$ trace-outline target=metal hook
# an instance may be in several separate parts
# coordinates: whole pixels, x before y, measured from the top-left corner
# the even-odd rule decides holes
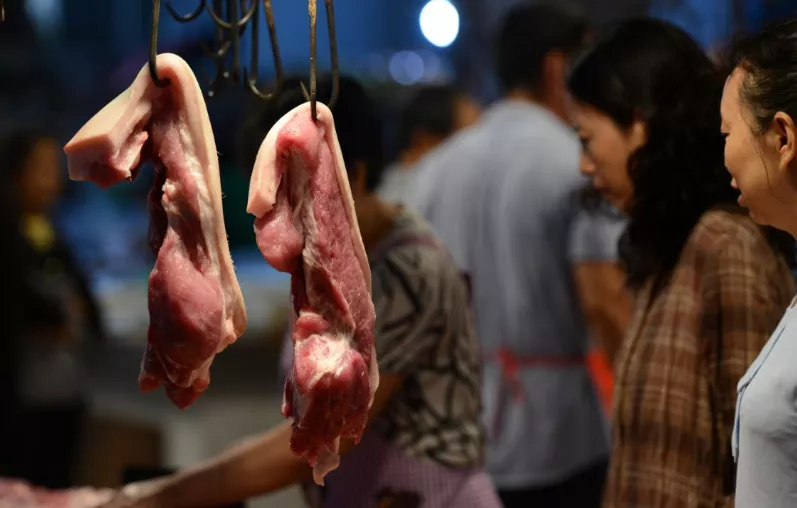
[[[263,92],[257,86],[259,62],[258,47],[259,49],[259,35],[258,31],[259,17],[255,15],[252,28],[252,42],[250,68],[251,75],[248,75],[246,66],[244,69],[244,81],[251,92],[257,97],[263,100],[269,100],[275,98],[277,94],[281,91],[284,81],[284,77],[275,24],[272,8],[271,0],[263,0],[266,22],[268,28],[274,63],[276,76],[276,84],[275,89],[269,92]]]
[[[231,15],[229,22],[222,19],[212,8],[208,7],[207,10],[209,14],[215,23],[222,28],[232,31],[233,25],[234,23],[238,29],[243,29],[252,17],[256,9],[258,0],[252,0],[252,5],[248,10],[241,18],[240,20],[237,20],[237,15],[233,17]],[[235,0],[228,0],[228,10],[237,10]],[[241,0],[241,6],[245,5],[245,0]]]
[[[200,16],[203,10],[206,6],[206,0],[200,0],[200,4],[198,8],[186,15],[182,16],[172,7],[171,3],[167,1],[165,5],[171,16],[177,21],[183,23],[192,21]]]
[[[153,0],[153,5],[151,26],[149,50],[149,59],[148,63],[150,75],[153,82],[157,87],[162,88],[166,87],[170,82],[169,78],[163,79],[158,76],[156,63],[157,55],[158,35],[160,11],[160,0]]]
[[[205,80],[203,69],[198,70],[203,80],[207,82],[206,97],[213,98],[227,81],[232,81],[236,84],[240,82],[240,73],[243,68],[244,85],[257,97],[266,100],[274,98],[282,90],[284,78],[282,63],[277,38],[271,0],[263,0],[266,20],[269,32],[277,80],[275,90],[266,92],[262,91],[257,87],[259,38],[258,21],[259,0],[201,0],[195,9],[184,15],[179,14],[172,6],[170,2],[166,0],[166,7],[172,18],[181,23],[185,23],[195,20],[206,10],[216,25],[215,46],[212,50],[202,43],[202,50],[215,64],[215,75],[212,80]],[[157,76],[155,64],[157,41],[157,26],[160,10],[160,0],[153,0],[153,30],[151,40],[150,73],[154,82],[159,86],[167,86],[169,79],[162,80]],[[251,41],[252,49],[250,66],[242,65],[240,56],[242,41],[248,25],[254,19]],[[227,59],[231,59],[231,67],[226,69]],[[334,57],[336,62],[336,47]]]
[[[311,103],[311,115],[313,120],[317,122],[317,66],[316,62],[317,44],[316,28],[317,22],[317,0],[308,0],[308,10],[310,18],[310,90],[309,94],[303,82],[301,84],[302,92],[305,99]],[[339,73],[337,43],[336,37],[334,17],[334,7],[331,0],[325,0],[328,31],[330,46],[330,52],[332,72],[332,92],[331,97],[327,105],[330,109],[333,107],[337,99],[339,88]]]

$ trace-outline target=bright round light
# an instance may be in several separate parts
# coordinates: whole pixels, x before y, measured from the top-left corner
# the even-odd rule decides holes
[[[458,35],[459,27],[459,15],[456,8],[447,0],[431,0],[422,8],[419,18],[420,27],[423,34],[426,39],[435,46],[443,48],[452,44]]]

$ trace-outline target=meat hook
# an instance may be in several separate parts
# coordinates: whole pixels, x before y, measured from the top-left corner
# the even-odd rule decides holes
[[[271,0],[263,0],[266,22],[268,28],[276,76],[276,84],[275,89],[269,92],[264,92],[259,89],[257,85],[259,62],[258,50],[259,46],[259,34],[258,29],[259,19],[256,12],[253,19],[252,32],[252,36],[251,59],[249,68],[251,73],[249,76],[246,67],[244,69],[244,81],[251,92],[257,97],[263,100],[269,100],[275,98],[280,92],[284,83],[284,78],[281,57],[279,49]]]
[[[316,29],[317,21],[317,0],[308,0],[308,9],[310,20],[310,89],[309,94],[303,82],[301,84],[302,92],[305,99],[311,103],[311,115],[314,121],[317,121],[317,63],[316,65],[317,43]],[[336,37],[334,17],[334,7],[331,0],[324,0],[326,9],[328,31],[330,46],[330,51],[332,74],[332,94],[327,105],[331,110],[337,100],[339,85],[339,73],[337,43]]]
[[[198,8],[191,12],[186,15],[180,15],[172,6],[170,2],[166,1],[166,8],[172,17],[177,21],[183,23],[192,21],[199,17],[204,9],[206,8],[207,4],[206,0],[201,0]]]
[[[166,3],[166,7],[172,17],[177,21],[183,23],[192,21],[198,18],[201,14],[203,10],[206,10],[216,24],[226,30],[231,30],[233,26],[233,20],[225,21],[216,11],[211,5],[208,5],[207,0],[200,0],[198,7],[194,10],[185,15],[181,15],[173,8],[169,2]],[[240,0],[241,10],[247,12],[236,23],[239,29],[243,29],[254,14],[258,0],[251,0],[251,7],[245,9],[246,0]]]
[[[210,50],[204,43],[199,45],[203,51],[210,59],[214,61],[216,68],[216,76],[211,80],[204,79],[204,74],[200,68],[200,72],[203,76],[203,81],[207,82],[208,90],[205,95],[209,98],[213,98],[230,76],[230,72],[225,69],[225,60],[229,49],[233,47],[231,40],[226,40],[225,35],[226,31],[222,26],[216,25],[216,33],[215,38],[216,50]],[[213,0],[213,4],[210,8],[214,11],[221,12],[223,7],[223,0]],[[205,4],[204,0],[197,11],[201,13],[201,8]],[[182,18],[187,20],[187,16]],[[240,31],[245,30],[242,27]],[[244,0],[241,0],[243,5]]]
[[[181,23],[193,22],[206,10],[216,25],[215,48],[211,49],[202,43],[202,50],[214,63],[216,68],[214,79],[207,81],[207,91],[205,95],[209,98],[213,98],[227,81],[240,82],[240,72],[243,67],[243,81],[246,86],[256,97],[266,100],[274,98],[282,90],[284,78],[282,62],[278,45],[271,0],[263,0],[266,20],[269,32],[277,80],[276,87],[271,91],[262,91],[257,87],[258,73],[259,35],[258,24],[259,0],[199,0],[198,6],[183,16],[166,0],[166,8],[173,19]],[[160,12],[160,0],[153,0],[153,16],[150,43],[149,69],[153,82],[159,87],[164,87],[169,84],[169,80],[158,77],[156,66],[158,29]],[[252,47],[251,61],[249,67],[241,64],[241,40],[245,33],[248,24],[254,20],[251,41]],[[231,58],[231,68],[226,68],[227,60]],[[336,46],[332,57],[337,61]],[[327,1],[329,15],[331,5]],[[200,68],[200,74],[204,74]]]
[[[160,12],[160,0],[153,0],[153,6],[151,26],[149,46],[149,59],[148,63],[150,75],[153,82],[157,87],[162,88],[167,86],[170,82],[169,78],[164,79],[160,78],[157,72],[156,60],[157,58],[158,33]]]

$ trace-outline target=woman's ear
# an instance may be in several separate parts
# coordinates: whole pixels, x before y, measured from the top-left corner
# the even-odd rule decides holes
[[[647,143],[648,139],[648,130],[647,123],[641,120],[635,120],[628,130],[628,137],[630,152],[634,152]]]
[[[783,171],[793,170],[797,161],[797,128],[791,116],[783,112],[777,112],[774,117],[770,127],[774,138],[773,140],[779,156],[779,168]]]

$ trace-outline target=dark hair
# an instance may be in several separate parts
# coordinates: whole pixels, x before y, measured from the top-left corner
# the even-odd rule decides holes
[[[711,208],[723,207],[743,213],[736,204],[737,194],[730,186],[723,159],[724,141],[719,129],[720,120],[719,109],[723,83],[723,76],[696,42],[684,31],[670,23],[649,18],[627,20],[612,27],[574,66],[569,81],[571,93],[577,101],[592,106],[608,116],[622,129],[629,129],[636,120],[645,121],[648,141],[631,156],[628,169],[634,192],[628,211],[629,223],[618,245],[630,287],[638,288],[652,278],[655,288],[660,288],[668,279],[691,232],[702,215]]]
[[[465,96],[456,88],[449,85],[433,85],[424,87],[415,92],[403,107],[399,116],[397,135],[397,149],[401,151],[406,150],[412,143],[412,136],[421,131],[443,138],[448,136],[454,129],[455,123],[457,100]]]
[[[775,114],[779,111],[785,112],[797,121],[797,33],[797,18],[772,24],[757,32],[740,34],[735,39],[731,47],[729,64],[731,70],[739,68],[745,71],[746,75],[741,87],[741,97],[749,107],[754,116],[756,124],[751,127],[760,132],[768,128]]]
[[[589,34],[590,24],[586,15],[579,8],[560,0],[555,2],[537,2],[533,4],[522,4],[511,9],[504,18],[496,44],[496,70],[502,85],[506,91],[517,89],[537,91],[541,85],[544,59],[552,51],[561,51],[570,54],[580,49]]]
[[[364,163],[367,172],[366,185],[369,191],[375,190],[380,183],[384,164],[382,129],[382,119],[376,106],[363,86],[353,78],[341,75],[339,83],[339,92],[337,100],[332,109],[338,139],[349,176],[352,177],[357,163]],[[241,163],[248,169],[252,168],[259,147],[268,131],[280,118],[299,105],[306,102],[301,91],[299,78],[286,79],[282,92],[276,100],[262,104],[244,124],[241,143],[242,158]],[[323,102],[326,98],[331,97],[331,80],[328,76],[318,79],[317,90],[319,100]]]

